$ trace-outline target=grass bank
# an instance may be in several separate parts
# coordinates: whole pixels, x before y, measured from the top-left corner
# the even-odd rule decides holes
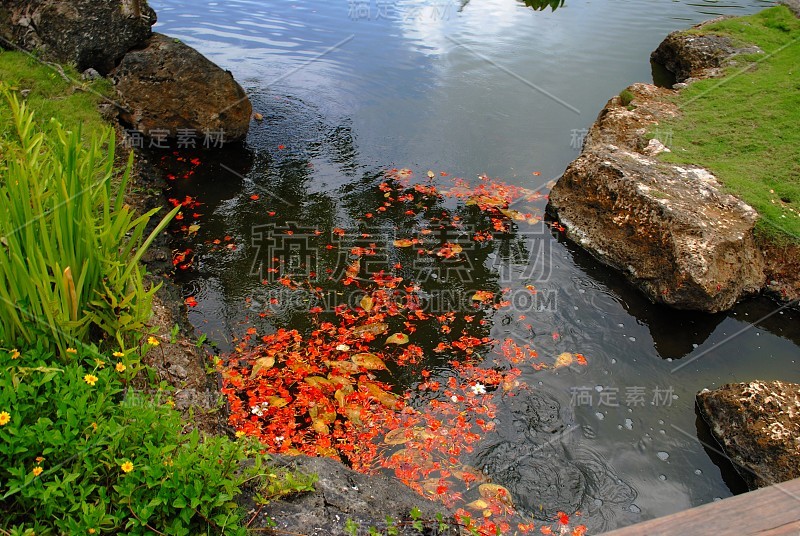
[[[730,68],[725,77],[698,81],[681,91],[676,99],[682,113],[674,121],[661,123],[659,132],[670,131],[673,139],[668,145],[673,152],[662,155],[664,160],[675,163],[694,164],[707,168],[721,180],[730,193],[738,196],[757,210],[761,217],[757,227],[758,235],[778,243],[800,245],[800,112],[800,21],[784,6],[776,6],[751,16],[723,20],[689,32],[727,36],[737,42],[757,45],[765,53],[741,57],[738,65]]]
[[[50,118],[56,118],[67,130],[73,130],[81,126],[87,132],[98,132],[109,127],[98,112],[98,104],[113,93],[111,83],[104,79],[84,83],[75,69],[42,63],[29,55],[20,52],[0,50],[0,78],[10,89],[23,95],[30,108],[36,111],[35,120],[45,132],[51,132]],[[13,134],[8,105],[3,99],[0,103],[0,137],[7,140]]]

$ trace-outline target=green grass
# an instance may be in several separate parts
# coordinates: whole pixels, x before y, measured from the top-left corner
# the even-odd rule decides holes
[[[730,69],[725,78],[704,80],[691,84],[675,99],[681,109],[681,116],[658,126],[659,132],[672,131],[671,153],[665,153],[662,157],[665,161],[699,165],[712,171],[723,183],[728,190],[755,208],[761,217],[757,227],[758,233],[773,241],[800,243],[800,22],[785,6],[777,6],[751,16],[725,20],[703,27],[701,32],[729,36],[738,43],[757,44],[765,53],[740,58],[739,65]]]
[[[0,79],[9,87],[16,91],[31,90],[25,99],[28,106],[36,112],[36,121],[47,131],[49,127],[49,120],[55,117],[67,130],[74,130],[81,124],[85,132],[97,132],[108,127],[98,112],[97,106],[104,96],[108,97],[113,94],[111,83],[104,79],[93,82],[84,82],[76,71],[68,67],[63,68],[66,75],[75,82],[66,82],[55,67],[38,61],[33,56],[19,52],[0,50]],[[0,139],[7,139],[13,135],[11,116],[7,103],[3,100],[0,104]]]

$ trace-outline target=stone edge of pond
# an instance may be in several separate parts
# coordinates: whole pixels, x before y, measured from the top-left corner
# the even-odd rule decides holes
[[[703,389],[696,397],[698,410],[718,444],[751,490],[776,484],[800,477],[800,385],[788,382],[755,380],[751,382],[728,384],[714,390]]]
[[[724,68],[736,62],[736,56],[758,52],[757,47],[737,47],[729,38],[695,33],[711,20],[692,27],[693,34],[683,30],[670,33],[650,57],[676,75],[677,82],[672,89],[637,82],[609,100],[589,130],[580,155],[568,167],[551,192],[547,210],[566,227],[567,237],[605,264],[621,272],[652,301],[676,308],[713,313],[726,310],[742,299],[761,292],[782,303],[798,308],[800,296],[800,244],[780,245],[754,235],[755,209],[725,192],[719,180],[702,167],[670,164],[659,161],[656,155],[669,150],[660,140],[647,138],[648,130],[679,112],[669,98],[695,80],[722,76]],[[783,0],[796,15],[800,12],[800,0]]]

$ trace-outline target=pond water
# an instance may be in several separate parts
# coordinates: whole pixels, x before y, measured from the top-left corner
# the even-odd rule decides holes
[[[271,232],[260,226],[297,224],[298,228],[365,230],[364,215],[382,205],[379,185],[387,168],[409,168],[420,183],[431,169],[444,189],[451,175],[474,180],[483,174],[542,194],[578,154],[580,139],[606,101],[630,83],[654,78],[648,55],[669,32],[721,14],[746,15],[772,4],[768,1],[567,0],[561,9],[537,11],[515,0],[225,1],[151,0],[160,17],[156,30],[187,42],[230,71],[245,88],[264,120],[254,124],[244,148],[233,148],[198,164],[176,163],[172,170],[194,171],[190,178],[174,180],[172,198],[196,197],[199,228],[185,240],[194,253],[193,267],[178,276],[198,304],[190,309],[190,321],[226,352],[251,324],[264,333],[279,327],[309,328],[308,300],[282,301],[261,318],[273,291],[252,268]],[[552,364],[562,352],[580,352],[589,364],[547,371],[523,368],[519,381],[529,387],[528,394],[498,404],[497,431],[479,445],[468,461],[519,495],[514,497],[530,517],[547,521],[558,511],[581,512],[580,521],[595,533],[699,505],[742,491],[742,483],[718,454],[695,413],[694,394],[703,388],[758,378],[800,382],[800,317],[766,299],[752,299],[726,314],[708,315],[672,311],[649,303],[627,284],[546,225],[521,223],[511,238],[474,253],[468,277],[461,272],[421,284],[428,298],[445,289],[462,298],[479,289],[520,291],[533,284],[538,294],[487,315],[486,335],[533,346],[543,362]],[[542,216],[546,199],[528,195],[520,210]],[[442,209],[462,216],[467,225],[478,224],[475,216],[449,200]],[[399,390],[414,388],[420,378],[398,377]],[[446,363],[431,362],[434,376],[449,377]],[[438,335],[431,331],[429,344],[418,343],[428,352]]]

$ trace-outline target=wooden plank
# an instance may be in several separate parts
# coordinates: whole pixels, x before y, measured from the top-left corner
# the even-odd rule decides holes
[[[604,536],[652,536],[686,534],[729,534],[774,536],[795,535],[800,534],[800,478],[697,507],[609,532]]]

